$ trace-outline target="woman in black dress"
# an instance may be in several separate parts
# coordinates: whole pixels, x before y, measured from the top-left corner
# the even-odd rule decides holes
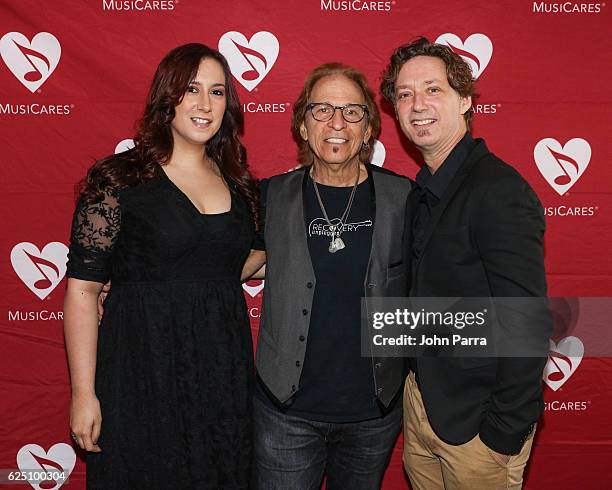
[[[133,150],[97,161],[82,182],[73,222],[68,267],[68,284],[64,309],[65,334],[72,386],[70,423],[74,441],[87,451],[87,488],[104,490],[171,489],[247,489],[251,455],[251,424],[252,342],[240,278],[242,266],[249,252],[257,218],[256,186],[243,160],[243,148],[237,136],[243,119],[227,62],[218,52],[198,43],[175,48],[162,61],[155,73]],[[99,327],[95,302],[102,287],[111,278],[112,286]]]

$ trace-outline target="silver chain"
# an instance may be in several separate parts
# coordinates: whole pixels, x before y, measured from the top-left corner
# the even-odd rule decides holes
[[[316,196],[321,210],[332,232],[332,247],[336,238],[340,238],[340,236],[344,230],[343,229],[345,222],[349,215],[352,205],[358,184],[360,175],[360,169],[358,165],[358,169],[355,182],[352,189],[347,205],[340,219],[339,227],[332,225],[321,197],[319,191],[314,175],[313,171],[311,172],[311,176],[313,183]]]

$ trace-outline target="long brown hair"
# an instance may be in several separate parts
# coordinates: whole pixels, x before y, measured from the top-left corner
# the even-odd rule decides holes
[[[157,68],[147,97],[144,113],[138,124],[137,132],[134,138],[135,148],[121,154],[109,156],[98,161],[90,168],[86,176],[77,186],[77,197],[87,203],[92,203],[102,199],[105,191],[135,186],[158,176],[162,166],[169,161],[173,150],[173,138],[170,124],[175,116],[175,107],[179,105],[191,81],[195,78],[201,60],[207,58],[216,60],[222,67],[225,77],[227,105],[220,129],[205,145],[207,156],[216,162],[223,176],[229,183],[233,183],[246,200],[256,223],[258,218],[258,187],[248,169],[245,150],[239,137],[243,127],[243,114],[227,61],[219,52],[200,43],[192,43],[176,47],[164,57]]]
[[[370,88],[364,75],[353,67],[341,63],[333,62],[320,65],[313,69],[307,77],[301,92],[293,106],[292,123],[292,131],[294,138],[298,145],[298,160],[303,165],[310,165],[313,160],[313,155],[308,142],[303,140],[300,134],[300,126],[305,120],[312,91],[316,83],[323,78],[330,76],[341,75],[354,82],[361,91],[368,109],[368,122],[371,127],[371,138],[372,142],[379,136],[380,128],[380,114],[376,104],[374,94]],[[362,147],[360,154],[360,160],[364,162],[370,162],[374,149],[372,144]]]

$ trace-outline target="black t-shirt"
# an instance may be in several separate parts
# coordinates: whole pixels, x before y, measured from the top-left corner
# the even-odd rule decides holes
[[[361,299],[364,293],[364,282],[371,249],[373,222],[369,179],[358,185],[350,212],[344,224],[341,237],[345,244],[345,248],[334,253],[328,251],[331,239],[331,232],[319,205],[312,180],[308,178],[305,190],[305,222],[308,246],[316,280],[305,358],[298,389],[287,409],[288,413],[312,420],[332,422],[355,422],[377,417],[382,414],[375,396],[371,358],[361,356]],[[337,224],[348,202],[352,187],[334,187],[318,184],[320,195],[332,224]],[[261,386],[257,393],[270,403]]]

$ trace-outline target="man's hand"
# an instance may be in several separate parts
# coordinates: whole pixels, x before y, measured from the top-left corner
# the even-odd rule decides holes
[[[111,286],[111,281],[109,280],[103,287],[98,297],[97,308],[98,306],[98,321],[101,321],[104,312],[104,308],[103,305],[107,295],[110,290]]]

